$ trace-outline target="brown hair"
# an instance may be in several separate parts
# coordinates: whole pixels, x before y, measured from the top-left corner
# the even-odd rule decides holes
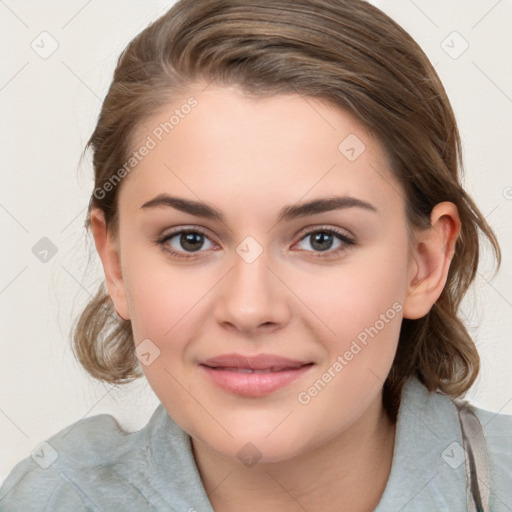
[[[424,318],[403,321],[396,356],[384,388],[384,404],[391,417],[395,417],[403,385],[408,377],[416,374],[429,390],[440,390],[453,397],[461,396],[473,384],[479,369],[479,358],[475,345],[457,314],[461,300],[476,275],[479,257],[479,231],[490,240],[499,267],[501,259],[500,249],[494,234],[475,204],[461,186],[462,161],[460,139],[454,115],[444,88],[431,63],[416,42],[396,23],[377,8],[361,0],[181,0],[132,40],[120,57],[96,127],[85,149],[92,148],[96,187],[90,202],[86,228],[90,228],[90,208],[103,210],[109,230],[116,232],[118,187],[108,185],[129,158],[134,131],[147,118],[172,99],[174,94],[198,83],[239,86],[248,94],[259,96],[295,93],[328,101],[353,113],[377,136],[387,151],[393,171],[404,188],[408,219],[412,227],[427,228],[432,209],[438,202],[451,201],[457,206],[461,220],[461,230],[445,287],[439,299]],[[74,330],[74,351],[79,361],[93,377],[112,383],[128,382],[142,375],[135,353],[131,323],[115,318],[111,301],[103,283],[79,318]]]

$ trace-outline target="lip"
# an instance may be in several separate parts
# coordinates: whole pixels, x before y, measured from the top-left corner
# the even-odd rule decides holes
[[[226,354],[202,361],[199,366],[209,377],[213,383],[225,390],[237,395],[249,397],[259,397],[267,395],[285,387],[309,371],[314,363],[310,361],[292,359],[272,354],[259,354],[255,356],[245,356],[238,354]]]

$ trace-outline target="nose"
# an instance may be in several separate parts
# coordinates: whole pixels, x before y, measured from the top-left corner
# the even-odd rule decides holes
[[[269,267],[274,267],[264,251],[255,261],[249,262],[235,252],[232,267],[217,288],[217,298],[215,308],[215,317],[217,322],[225,328],[237,330],[246,334],[255,334],[261,331],[268,332],[282,328],[290,320],[290,302],[292,294],[275,269]]]

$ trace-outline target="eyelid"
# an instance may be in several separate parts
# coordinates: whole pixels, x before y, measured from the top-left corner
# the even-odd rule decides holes
[[[293,238],[300,237],[300,241],[306,236],[313,233],[322,231],[333,232],[352,240],[355,244],[355,235],[345,228],[343,228],[327,225],[323,225],[313,224],[301,229]]]
[[[200,250],[196,252],[178,251],[166,245],[169,240],[181,234],[189,232],[196,233],[202,235],[210,241],[214,245],[219,245],[211,238],[213,238],[205,229],[198,226],[186,225],[180,225],[168,231],[158,235],[154,238],[153,243],[161,249],[167,256],[172,258],[175,260],[187,260],[196,258],[196,253],[202,256],[202,258],[207,257],[200,254],[206,252]]]
[[[164,239],[172,237],[183,232],[196,232],[206,236],[210,239],[212,238],[208,231],[204,228],[198,226],[192,225],[179,225],[174,228],[170,228],[170,230],[158,236],[159,239]]]
[[[308,258],[329,261],[329,259],[339,259],[344,252],[358,245],[358,243],[352,234],[349,235],[341,229],[337,227],[325,226],[309,226],[306,231],[302,230],[298,239],[294,246],[316,233],[327,233],[337,238],[341,245],[335,249],[330,248],[324,251],[304,250],[298,251],[306,254]]]
[[[311,225],[301,229],[294,237],[299,239],[293,244],[301,243],[305,238],[316,233],[322,232],[331,234],[338,238],[339,241],[344,245],[336,250],[316,251],[301,251],[317,255],[312,257],[323,258],[334,257],[351,246],[357,245],[355,238],[349,231],[341,228],[325,225]],[[181,225],[164,234],[157,237],[154,243],[167,253],[176,258],[191,259],[206,252],[201,250],[189,252],[185,251],[178,251],[163,246],[168,240],[178,235],[189,232],[202,235],[208,239],[214,245],[219,245],[213,238],[206,229],[198,226],[190,225]]]

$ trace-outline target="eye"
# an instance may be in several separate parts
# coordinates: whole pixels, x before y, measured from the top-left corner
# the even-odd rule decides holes
[[[342,232],[332,228],[322,228],[310,231],[303,236],[298,244],[306,242],[312,249],[305,248],[308,251],[312,251],[316,253],[326,253],[326,256],[330,256],[335,255],[345,250],[350,246],[355,245],[355,241],[351,238]],[[322,258],[323,254],[317,254]]]
[[[181,229],[168,234],[157,240],[157,244],[161,246],[163,250],[169,252],[173,257],[182,258],[187,258],[194,257],[193,253],[202,252],[203,248],[210,249],[216,246],[203,231],[197,228]]]

